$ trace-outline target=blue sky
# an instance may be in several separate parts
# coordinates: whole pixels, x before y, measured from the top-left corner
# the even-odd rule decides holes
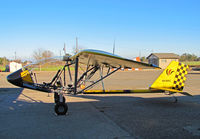
[[[171,52],[179,54],[190,53],[200,56],[200,0],[194,0],[139,0],[83,0],[81,1],[69,0],[6,0],[0,0],[0,57],[6,56],[11,59],[13,59],[16,50],[17,57],[23,59],[32,57],[33,51],[42,48],[46,50],[50,50],[58,56],[63,48],[64,43],[66,43],[68,53],[72,53],[72,49],[75,45],[75,38],[78,37],[79,45],[83,48],[104,50],[112,53],[113,42],[115,38],[116,42],[116,54],[130,58],[135,57],[139,55],[146,56],[153,52]]]

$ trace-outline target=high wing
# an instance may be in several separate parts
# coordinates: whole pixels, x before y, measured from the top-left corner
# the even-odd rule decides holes
[[[78,57],[79,57],[79,62],[83,64],[95,66],[98,65],[103,65],[115,68],[117,67],[126,68],[138,68],[147,69],[160,68],[154,65],[144,63],[128,59],[121,57],[117,55],[102,51],[98,50],[88,49],[86,49],[82,51],[71,57],[69,58],[74,61],[75,61],[75,58]]]

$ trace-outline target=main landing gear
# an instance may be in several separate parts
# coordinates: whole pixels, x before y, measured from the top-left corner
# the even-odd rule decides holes
[[[68,111],[68,107],[66,103],[65,102],[65,97],[61,94],[56,93],[58,92],[54,92],[54,97],[55,105],[54,109],[56,114],[59,115],[66,115],[67,111]]]

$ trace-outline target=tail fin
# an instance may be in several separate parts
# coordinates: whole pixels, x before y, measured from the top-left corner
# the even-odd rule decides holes
[[[187,74],[187,71],[189,67],[187,65],[174,61],[172,61],[168,66],[162,73],[155,81],[151,86],[150,88],[163,90],[173,92],[177,92],[182,93],[182,91],[184,87],[186,79],[185,75]]]

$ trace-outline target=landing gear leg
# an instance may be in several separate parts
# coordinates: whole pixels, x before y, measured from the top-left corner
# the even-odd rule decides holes
[[[178,101],[177,97],[173,95],[174,100],[175,99],[174,103],[177,103]]]
[[[174,95],[174,92],[170,92],[170,91],[164,94],[169,95],[173,95],[174,101],[174,103],[177,103],[178,101],[177,97]]]
[[[68,111],[68,107],[66,103],[65,102],[65,96],[64,98],[63,94],[58,94],[56,91],[54,94],[55,107],[54,108],[56,114],[59,115],[66,115],[67,111]]]

